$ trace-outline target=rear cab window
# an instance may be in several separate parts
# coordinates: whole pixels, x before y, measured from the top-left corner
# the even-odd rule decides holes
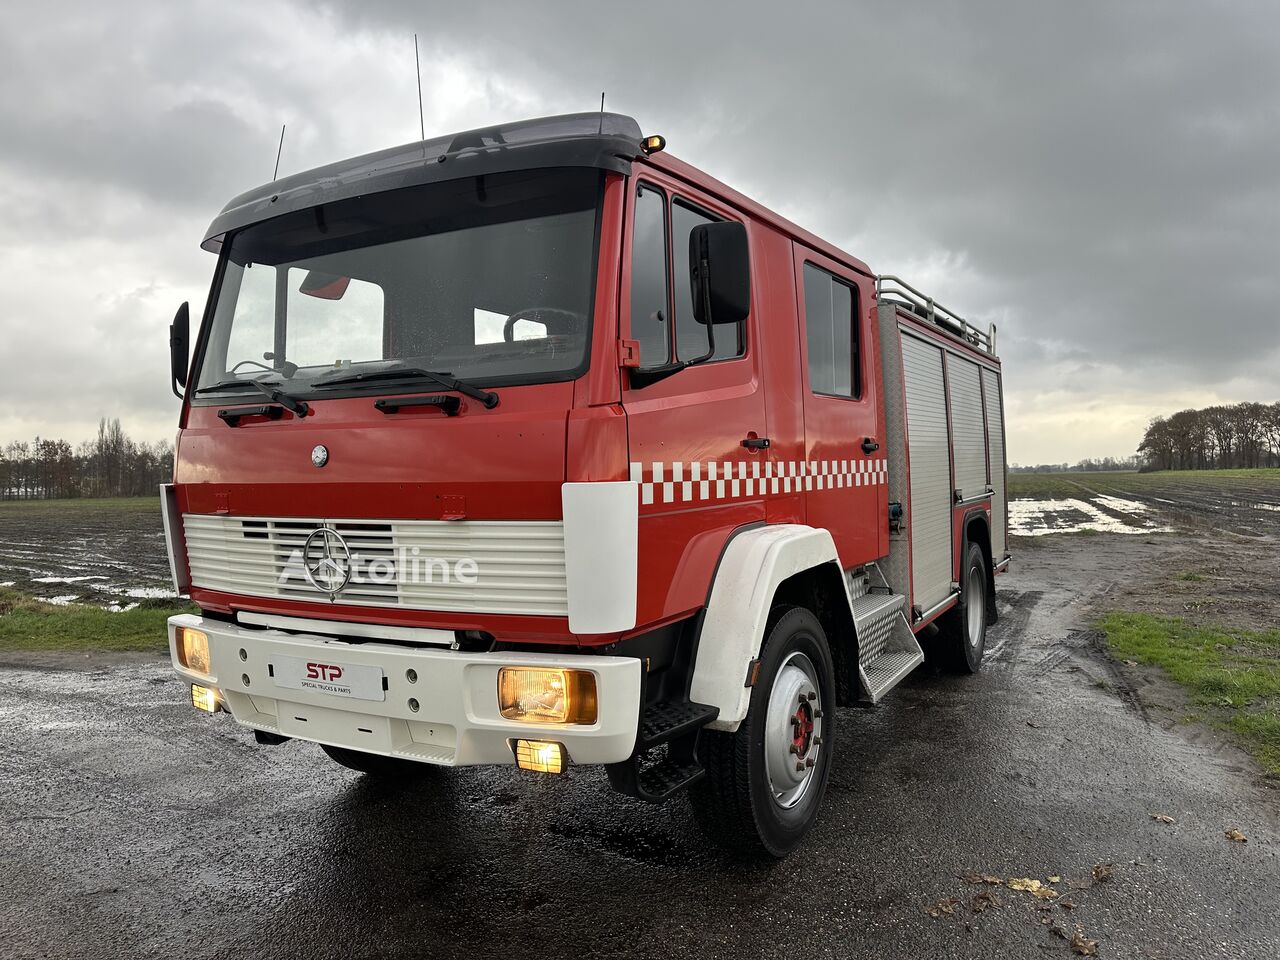
[[[804,317],[810,390],[817,395],[860,400],[862,393],[860,347],[858,332],[857,290],[854,286],[812,263],[806,262],[803,268]]]

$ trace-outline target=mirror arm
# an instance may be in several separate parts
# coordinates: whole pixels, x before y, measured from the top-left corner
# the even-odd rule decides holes
[[[645,368],[632,367],[628,368],[629,384],[634,389],[640,389],[661,381],[681,371],[691,364],[688,362],[680,361],[653,367]]]
[[[705,325],[708,335],[708,351],[703,355],[688,361],[688,365],[694,365],[703,363],[712,359],[715,353],[714,322],[711,303],[711,288],[709,280],[709,260],[704,256],[699,259],[700,287],[700,292],[702,296],[704,315],[707,321]]]

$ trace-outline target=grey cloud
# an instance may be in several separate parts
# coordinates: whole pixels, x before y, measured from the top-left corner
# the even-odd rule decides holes
[[[548,74],[561,97],[603,86],[669,137],[674,151],[732,182],[745,181],[776,208],[805,210],[807,224],[884,270],[934,251],[964,252],[980,297],[964,303],[944,287],[937,294],[979,314],[998,304],[1024,333],[1068,341],[1116,362],[1160,359],[1194,368],[1200,378],[1258,372],[1275,358],[1274,322],[1265,306],[1280,297],[1274,260],[1280,209],[1280,115],[1274,92],[1280,85],[1280,12],[1264,6],[1178,3],[963,3],[938,4],[927,13],[898,4],[736,7],[732,17],[713,5],[665,5],[620,24],[612,8],[598,7],[551,19],[540,4],[511,7],[486,26],[482,44],[497,61]],[[338,7],[354,20],[465,38],[469,26],[459,13],[377,1]],[[1205,336],[1229,318],[1230,337]]]
[[[1204,392],[1271,391],[1280,354],[1271,307],[1280,297],[1275,258],[1280,249],[1280,9],[1261,4],[1164,2],[1050,4],[986,0],[932,4],[656,4],[624,12],[605,4],[426,5],[408,0],[333,1],[320,10],[306,4],[34,7],[0,37],[0,188],[0,282],[37,285],[40,261],[58,265],[68,242],[102,241],[84,254],[118,261],[116,290],[106,270],[58,298],[58,308],[94,317],[65,358],[81,368],[113,334],[137,353],[116,356],[120,370],[85,378],[102,399],[163,422],[163,326],[178,294],[199,300],[212,265],[194,246],[219,204],[268,175],[280,122],[290,121],[284,166],[288,171],[403,141],[415,133],[411,34],[420,33],[424,62],[429,133],[512,116],[593,108],[605,88],[609,104],[668,137],[672,151],[845,247],[878,270],[926,277],[933,293],[976,319],[1000,321],[1011,389],[1094,400],[1145,389],[1164,398],[1172,386]],[[23,316],[0,316],[0,328],[31,323],[76,329],[61,313],[42,319],[39,297],[26,297]],[[49,349],[32,358],[25,339],[8,337],[4,365],[42,371]],[[157,291],[124,307],[103,304],[154,282]],[[30,394],[5,387],[4,405],[15,412]],[[1083,439],[1034,437],[1040,447]]]

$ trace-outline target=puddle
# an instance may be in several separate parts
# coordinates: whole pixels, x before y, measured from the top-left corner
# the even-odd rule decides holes
[[[1265,511],[1280,512],[1280,504],[1235,500],[1226,501],[1230,507],[1240,509],[1249,509]]]
[[[174,598],[178,595],[171,589],[158,587],[139,587],[137,588],[128,588],[123,591],[125,595],[132,598],[145,599],[165,599]]]
[[[1145,504],[1135,501],[1099,494],[1093,496],[1091,500],[1102,506],[1121,513],[1132,513],[1139,514],[1149,512],[1150,508]]]
[[[1149,512],[1145,505],[1113,497],[1100,496],[1096,499],[1100,505],[1128,516],[1124,519],[1105,512],[1092,502],[1078,499],[1054,500],[1013,500],[1009,502],[1009,528],[1011,534],[1032,537],[1058,533],[1076,533],[1088,530],[1099,532],[1127,534],[1145,534],[1171,531],[1171,527],[1160,525],[1154,520],[1135,515]]]

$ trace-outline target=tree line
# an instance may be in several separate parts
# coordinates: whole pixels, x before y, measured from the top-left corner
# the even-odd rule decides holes
[[[1125,458],[1107,457],[1096,459],[1083,459],[1074,464],[1070,463],[1026,465],[1011,464],[1008,469],[1010,473],[1044,473],[1138,471],[1143,465],[1142,459],[1137,455]]]
[[[102,418],[95,438],[73,447],[65,440],[36,437],[33,442],[15,441],[0,448],[0,499],[32,499],[156,495],[158,486],[172,478],[174,453],[172,444],[163,440],[152,444],[134,441],[125,434],[117,418]]]
[[[1246,402],[1180,411],[1168,417],[1157,417],[1151,421],[1138,448],[1146,469],[1217,469],[1280,466],[1280,403],[1268,404]]]

